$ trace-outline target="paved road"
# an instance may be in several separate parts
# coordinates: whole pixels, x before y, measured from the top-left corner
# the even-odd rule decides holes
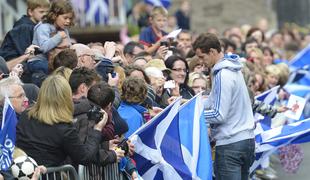
[[[278,180],[309,180],[310,178],[310,143],[306,143],[301,145],[304,153],[304,158],[296,174],[289,174],[284,171],[281,166],[280,162],[277,160],[273,160],[274,168],[277,172]]]

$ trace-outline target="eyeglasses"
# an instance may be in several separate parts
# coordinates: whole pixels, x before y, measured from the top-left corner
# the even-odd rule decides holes
[[[173,68],[172,70],[179,72],[189,73],[188,72],[188,70],[187,69],[177,68]]]
[[[27,94],[23,93],[17,96],[11,96],[8,98],[15,98],[19,99],[24,98],[27,96],[25,95]]]
[[[206,90],[206,87],[200,86],[193,86],[190,88],[195,89],[199,89]]]
[[[95,55],[85,54],[81,54],[83,55],[78,56],[78,58],[86,56],[92,57],[90,58],[95,59]]]

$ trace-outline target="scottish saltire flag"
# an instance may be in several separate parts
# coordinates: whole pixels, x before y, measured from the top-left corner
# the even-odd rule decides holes
[[[135,159],[139,173],[143,179],[151,180],[154,179],[158,180],[163,179],[174,179],[178,180],[185,179],[212,179],[212,173],[211,155],[206,128],[203,117],[203,104],[201,99],[201,95],[200,95],[193,98],[188,102],[180,107],[180,98],[163,110],[160,114],[155,117],[148,123],[139,129],[131,137],[132,141],[135,145]]]
[[[211,150],[208,135],[207,128],[205,122],[205,116],[203,115],[204,109],[204,102],[201,92],[189,101],[180,107],[179,114],[179,128],[182,147],[182,151],[185,163],[190,170],[193,179],[201,179],[203,180],[212,179],[212,161]]]
[[[297,96],[304,97],[306,97],[310,92],[310,83],[309,85],[293,84],[288,84],[284,86],[284,89],[291,94],[293,94]]]
[[[144,0],[145,3],[150,4],[154,6],[162,6],[166,8],[169,8],[171,4],[171,0]]]
[[[255,135],[255,144],[256,148],[259,147],[260,143],[262,139],[260,134],[264,132],[265,131],[270,130],[272,126],[272,122],[271,117],[267,116],[264,116],[258,113],[255,113],[254,115],[256,122],[256,127],[254,131]],[[255,99],[265,103],[266,104],[270,105],[274,105],[275,102],[277,98],[277,92],[279,88],[279,86],[277,86],[270,89],[255,97]],[[251,168],[250,167],[250,172],[253,172],[268,156],[271,155],[263,152],[257,152],[256,150],[256,159],[253,164]]]
[[[86,0],[85,3],[85,19],[86,23],[91,23],[92,25],[96,25],[98,24],[103,25],[108,23],[109,19],[109,11],[108,0]]]
[[[300,68],[304,67],[306,65],[310,65],[310,45],[309,45],[301,51],[289,62],[289,66],[293,69]]]
[[[8,98],[6,98],[5,101],[3,109],[3,115],[1,127],[0,136],[0,170],[8,170],[12,162],[12,157],[15,145],[16,133],[16,128],[17,120],[15,112]]]
[[[268,105],[274,105],[275,101],[276,103],[278,88],[279,90],[279,86],[278,86],[271,88],[272,89],[266,91],[259,95],[254,98],[257,100],[263,102]],[[264,130],[270,129],[272,124],[271,118],[267,116],[263,116],[258,113],[255,113],[254,116],[257,123],[256,126],[256,130],[255,128],[256,133],[254,134],[258,134]]]
[[[266,157],[273,153],[279,148],[286,145],[291,144],[298,144],[303,143],[310,142],[310,118],[304,120],[285,125],[268,130],[261,133],[260,136],[261,138],[258,140],[256,140],[256,155],[260,157],[260,159],[255,161],[250,169],[250,172],[254,171],[259,165],[262,160]]]

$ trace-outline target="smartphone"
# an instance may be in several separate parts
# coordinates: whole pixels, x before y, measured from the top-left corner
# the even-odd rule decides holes
[[[175,88],[176,84],[175,86],[175,81],[173,80],[168,80],[170,81],[166,81],[164,84],[164,88],[167,89],[171,89]]]
[[[160,44],[160,46],[163,46],[168,47],[168,42],[166,41],[161,41]]]
[[[116,146],[121,147],[125,145],[125,142],[127,145],[127,140],[129,139],[125,138]]]
[[[34,55],[37,55],[43,53],[39,48],[35,47],[34,50],[35,48]]]

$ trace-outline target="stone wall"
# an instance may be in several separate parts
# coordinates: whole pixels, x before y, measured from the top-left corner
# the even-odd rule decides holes
[[[190,0],[192,10],[191,19],[191,24],[192,30],[198,32],[198,33],[205,32],[207,29],[212,27],[217,29],[221,32],[227,28],[235,26],[239,26],[245,24],[255,25],[258,19],[263,17],[269,20],[271,27],[276,28],[276,17],[275,13],[272,9],[272,4],[273,0],[216,0]],[[180,0],[173,0],[173,7],[169,10],[174,11],[180,4]]]

